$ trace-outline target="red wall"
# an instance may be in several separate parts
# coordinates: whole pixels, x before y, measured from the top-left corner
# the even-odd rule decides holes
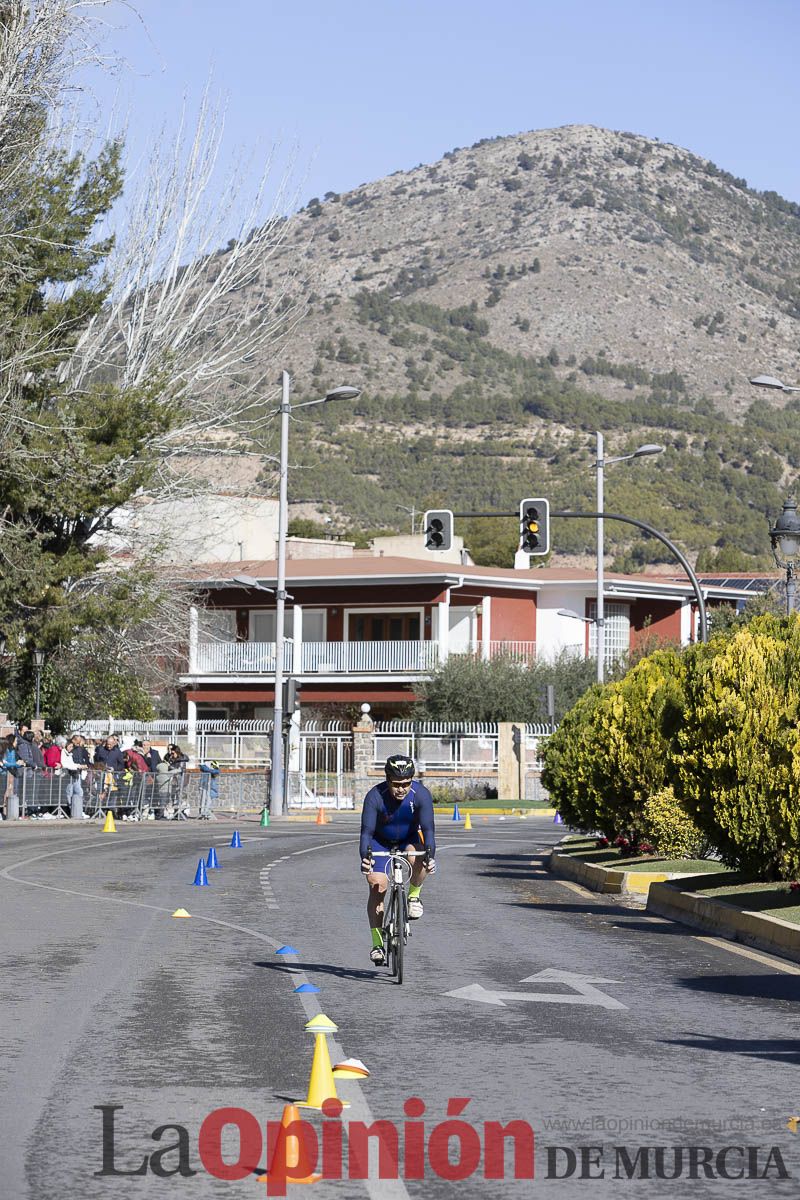
[[[490,633],[490,641],[536,641],[536,603],[534,595],[523,597],[493,596],[491,604]]]

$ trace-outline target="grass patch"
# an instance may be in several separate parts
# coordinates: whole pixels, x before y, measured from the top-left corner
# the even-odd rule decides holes
[[[641,872],[652,871],[671,873],[679,872],[690,873],[725,872],[727,868],[722,863],[712,859],[669,859],[650,856],[621,857],[617,849],[613,847],[597,848],[595,838],[575,837],[556,847],[557,852],[590,864],[616,869]]]
[[[729,880],[725,886],[707,887],[702,888],[703,895],[726,902],[743,911],[755,912],[767,916],[777,917],[783,920],[800,925],[800,894],[789,890],[789,883],[761,882],[744,882],[731,884]]]

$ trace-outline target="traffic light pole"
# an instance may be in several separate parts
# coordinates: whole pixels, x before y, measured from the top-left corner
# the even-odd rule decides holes
[[[662,542],[673,554],[686,572],[694,591],[698,609],[699,625],[699,642],[707,642],[708,638],[707,616],[705,602],[699,582],[693,569],[683,553],[667,536],[647,523],[625,515],[605,512],[550,511],[550,517],[566,518],[615,520],[635,526]],[[498,517],[502,518],[511,517],[519,520],[519,512],[454,512],[453,516],[462,519]]]

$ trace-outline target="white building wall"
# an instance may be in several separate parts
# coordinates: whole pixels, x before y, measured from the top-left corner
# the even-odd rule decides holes
[[[232,495],[209,492],[190,497],[151,502],[141,499],[121,510],[115,517],[116,532],[109,539],[115,550],[134,550],[154,560],[167,563],[234,562],[244,559],[274,559],[278,525],[278,501],[266,497]]]
[[[564,650],[569,650],[581,656],[585,655],[586,637],[586,627],[585,622],[558,615],[558,609],[569,609],[583,616],[587,597],[595,594],[587,589],[568,585],[561,587],[549,586],[537,594],[537,658],[551,660]]]

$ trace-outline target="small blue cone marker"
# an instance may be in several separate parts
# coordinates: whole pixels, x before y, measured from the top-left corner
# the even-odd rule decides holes
[[[320,989],[312,984],[308,983],[299,986],[293,990],[296,993],[319,993]]]
[[[209,882],[207,876],[205,863],[202,858],[199,861],[194,881],[193,886],[209,886]]]
[[[242,848],[242,844],[239,832],[238,831],[234,831],[230,845],[231,848]]]
[[[459,810],[457,802],[454,806],[452,821],[460,821],[461,819],[460,811]]]
[[[560,814],[560,812],[556,811],[553,821],[553,823],[558,824],[562,824],[564,823],[563,819]]]
[[[220,869],[220,864],[218,860],[215,848],[210,848],[206,862],[206,867],[209,869]]]
[[[285,945],[279,949],[275,952],[280,955],[295,955],[299,952],[294,948],[289,945]]]

